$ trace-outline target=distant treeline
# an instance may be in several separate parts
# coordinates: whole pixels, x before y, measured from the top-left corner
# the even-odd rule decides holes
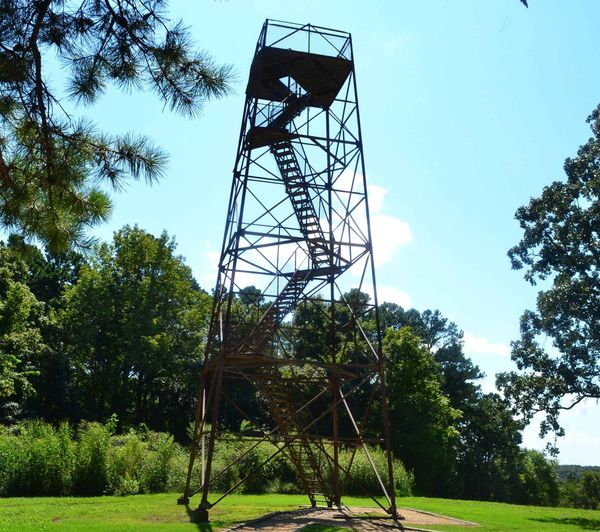
[[[587,472],[598,473],[600,474],[600,466],[587,466],[567,464],[558,464],[557,467],[557,471],[558,477],[560,481],[573,480],[580,480],[583,475]]]

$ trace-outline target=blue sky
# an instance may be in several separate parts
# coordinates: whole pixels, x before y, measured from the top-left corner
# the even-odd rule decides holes
[[[258,35],[265,18],[305,22],[350,31],[353,37],[367,172],[379,222],[375,249],[380,298],[423,309],[438,308],[465,331],[466,351],[488,376],[483,386],[492,390],[495,372],[512,369],[508,344],[518,336],[518,318],[525,308],[534,306],[535,292],[511,267],[505,252],[521,238],[513,212],[553,180],[563,178],[562,163],[591,135],[585,119],[600,101],[600,70],[598,66],[600,1],[531,0],[528,10],[517,0],[340,1],[297,0],[293,3],[273,0],[183,1],[171,2],[171,14],[189,25],[199,48],[209,50],[218,62],[233,64],[237,74],[236,95],[207,104],[201,119],[191,120],[167,113],[153,93],[125,95],[111,88],[94,107],[82,111],[108,131],[145,133],[171,153],[167,177],[155,187],[134,183],[123,193],[114,195],[115,208],[110,223],[95,231],[98,238],[109,239],[113,231],[129,222],[157,234],[165,228],[178,241],[179,247],[203,287],[210,290],[215,280],[215,259],[221,241],[248,70]],[[563,417],[568,436],[559,442],[561,463],[600,464],[599,406],[589,402]],[[542,448],[535,425],[525,431],[526,446]],[[57,71],[54,82],[60,87],[62,77]]]

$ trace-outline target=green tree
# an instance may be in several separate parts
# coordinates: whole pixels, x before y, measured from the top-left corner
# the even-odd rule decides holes
[[[49,251],[43,252],[37,247],[26,243],[21,236],[10,235],[8,246],[22,259],[26,266],[26,274],[23,279],[35,297],[45,305],[45,317],[40,326],[44,349],[38,353],[36,362],[37,374],[33,375],[29,379],[36,393],[29,396],[24,405],[23,415],[54,421],[73,417],[72,404],[71,367],[64,340],[64,332],[57,316],[61,311],[64,300],[62,296],[66,287],[71,286],[77,281],[80,269],[87,262],[83,255],[74,251],[57,253]]]
[[[579,482],[580,502],[581,507],[588,509],[597,509],[600,503],[600,474],[588,471],[583,474]]]
[[[452,491],[446,486],[446,493],[472,499],[510,501],[520,497],[519,485],[520,450],[522,423],[514,418],[508,403],[495,394],[483,394],[477,381],[484,376],[476,365],[464,354],[463,332],[437,310],[420,312],[414,309],[405,310],[393,303],[384,303],[380,308],[382,323],[393,332],[407,326],[422,342],[422,348],[427,349],[435,363],[442,392],[456,412],[460,411],[460,417],[453,423],[458,435],[453,441],[454,450],[447,455],[448,466],[456,470],[456,475],[452,476]],[[414,429],[407,427],[406,432]]]
[[[93,103],[111,82],[127,90],[145,87],[155,91],[171,110],[196,116],[206,100],[229,93],[230,68],[216,65],[207,53],[194,51],[189,32],[181,23],[170,23],[166,13],[167,0],[81,0],[73,2],[54,0],[6,0],[0,3],[0,211],[0,224],[29,238],[37,239],[53,250],[66,250],[71,243],[86,243],[85,229],[105,220],[110,211],[110,202],[106,193],[94,184],[102,183],[119,189],[127,179],[143,179],[152,182],[162,174],[167,155],[143,136],[117,136],[99,132],[91,123],[74,117],[63,108],[60,97],[49,81],[47,64],[50,57],[58,58],[68,75],[68,95],[76,102]]]
[[[576,157],[567,159],[564,165],[566,181],[555,181],[544,189],[540,197],[531,199],[528,205],[517,210],[516,217],[523,231],[523,237],[520,243],[509,251],[513,269],[525,269],[525,279],[533,285],[542,281],[544,289],[538,292],[536,310],[527,310],[520,319],[521,337],[512,344],[512,357],[520,371],[498,375],[498,385],[528,421],[537,412],[544,411],[546,415],[541,427],[542,434],[552,431],[563,434],[559,421],[560,410],[571,408],[586,398],[600,398],[600,156],[600,106],[588,119],[594,135],[579,150]]]
[[[407,326],[394,331],[388,330],[384,339],[383,346],[386,357],[386,373],[393,444],[396,456],[410,469],[414,470],[417,488],[424,494],[452,494],[456,478],[455,471],[455,447],[458,442],[458,433],[456,425],[461,412],[451,407],[447,397],[443,393],[439,366],[430,352],[419,337],[414,334]]]
[[[12,234],[9,242],[21,255],[28,268],[26,283],[38,300],[42,301],[52,308],[57,309],[62,303],[62,296],[64,289],[76,283],[81,269],[87,262],[86,257],[77,251],[55,252],[49,251],[43,252],[37,247],[24,244],[22,241],[14,242],[17,238]]]
[[[3,417],[9,417],[25,398],[34,391],[30,381],[36,370],[36,359],[43,347],[40,326],[44,319],[44,305],[38,301],[24,282],[26,275],[26,264],[9,248],[1,243],[0,248],[0,407],[4,410]]]
[[[330,308],[321,300],[315,298],[312,300],[301,302],[295,310],[293,317],[293,325],[298,328],[296,335],[296,357],[300,359],[307,359],[321,361],[329,360],[331,337],[331,327]]]
[[[197,390],[203,347],[207,330],[211,298],[197,287],[190,270],[175,253],[175,244],[165,232],[158,238],[138,228],[127,226],[115,233],[113,243],[97,247],[91,257],[90,265],[82,268],[79,280],[65,291],[65,308],[60,317],[65,331],[67,346],[73,367],[74,386],[80,401],[80,417],[105,420],[114,412],[121,423],[128,425],[143,422],[154,428],[173,432],[183,438]]]
[[[395,329],[409,325],[415,334],[422,338],[425,345],[431,352],[440,366],[442,374],[442,387],[444,392],[449,398],[453,407],[462,409],[472,401],[476,401],[480,390],[479,385],[475,382],[484,376],[479,369],[464,353],[463,333],[456,324],[444,317],[439,310],[426,310],[421,313],[414,309],[405,310],[397,304],[391,303],[383,303],[380,308],[382,323],[384,328],[391,327]]]
[[[513,418],[506,403],[496,394],[483,394],[465,406],[459,425],[460,441],[458,448],[458,468],[462,484],[462,496],[470,499],[483,500],[511,501],[518,473],[516,468],[519,461],[522,425]]]
[[[520,481],[520,493],[514,502],[540,506],[555,506],[559,503],[560,491],[556,462],[549,460],[540,451],[532,450],[523,450],[521,453],[521,469],[519,477]]]

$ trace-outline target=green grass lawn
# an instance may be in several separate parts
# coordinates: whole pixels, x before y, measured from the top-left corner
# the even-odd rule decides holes
[[[480,528],[448,526],[423,527],[438,530],[468,530],[480,532],[497,531],[555,531],[600,530],[600,511],[583,510],[568,508],[552,508],[514,505],[498,503],[410,497],[398,499],[398,505],[444,515],[478,523]]]
[[[210,512],[211,525],[196,525],[191,523],[187,507],[175,504],[179,494],[155,494],[123,497],[109,496],[104,497],[24,498],[0,499],[0,530],[37,530],[41,529],[90,530],[188,530],[215,530],[275,511],[294,509],[306,505],[309,498],[299,495],[232,495],[226,498]],[[193,509],[198,505],[199,497],[194,497],[190,505]]]
[[[225,499],[211,511],[211,525],[197,525],[190,523],[187,507],[176,505],[177,494],[158,494],[123,497],[66,498],[18,498],[0,499],[0,530],[30,530],[51,529],[80,530],[214,530],[275,511],[294,509],[307,504],[307,497],[292,495],[233,495]],[[503,504],[410,497],[399,499],[399,506],[410,507],[478,523],[480,528],[448,526],[422,526],[429,529],[479,532],[520,530],[525,531],[558,530],[600,530],[600,511],[520,506]],[[373,506],[371,499],[347,498],[344,503],[353,506]],[[324,530],[313,526],[312,531]],[[198,505],[195,497],[191,505]]]

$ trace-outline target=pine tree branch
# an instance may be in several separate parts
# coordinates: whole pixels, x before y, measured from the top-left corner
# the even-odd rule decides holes
[[[44,0],[39,9],[29,42],[33,55],[35,67],[35,90],[41,123],[46,162],[46,166],[48,185],[51,186],[52,182],[52,149],[50,139],[50,132],[47,114],[47,109],[44,100],[44,85],[42,77],[42,59],[37,43],[42,25],[44,19],[50,6],[51,0]]]

